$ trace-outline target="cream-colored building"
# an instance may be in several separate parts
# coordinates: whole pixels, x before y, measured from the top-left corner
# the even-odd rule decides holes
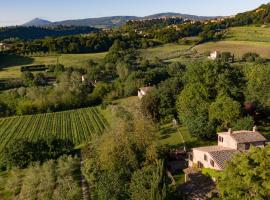
[[[211,55],[208,57],[208,59],[215,60],[217,59],[220,53],[217,51],[215,51],[209,54]]]
[[[199,168],[209,168],[217,170],[222,170],[226,167],[226,162],[231,160],[235,154],[240,152],[249,150],[251,146],[260,147],[264,147],[266,143],[266,138],[257,131],[255,126],[252,131],[243,130],[239,131],[232,131],[230,128],[228,132],[218,133],[218,145],[214,146],[202,147],[192,149],[192,153],[190,154],[189,161],[189,167],[193,167],[195,166]]]

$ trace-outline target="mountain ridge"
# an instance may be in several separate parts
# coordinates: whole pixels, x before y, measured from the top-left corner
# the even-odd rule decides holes
[[[98,28],[111,28],[118,27],[123,25],[127,22],[131,20],[141,20],[154,19],[168,17],[180,17],[185,19],[196,20],[204,20],[218,18],[215,16],[201,16],[185,14],[170,12],[167,12],[163,13],[159,13],[142,17],[132,16],[112,16],[93,18],[75,19],[65,20],[61,21],[51,22],[47,20],[36,18],[22,25],[23,26],[57,26],[61,25],[66,26],[90,26]]]

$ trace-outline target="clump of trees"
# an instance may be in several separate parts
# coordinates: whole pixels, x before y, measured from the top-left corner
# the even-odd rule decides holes
[[[262,62],[260,63],[264,62],[264,59],[261,58],[259,54],[251,52],[247,52],[249,53],[245,53],[242,57],[242,60],[248,62],[258,62],[256,63]]]
[[[63,155],[67,155],[74,154],[74,145],[71,141],[52,138],[48,141],[40,139],[34,142],[30,142],[26,140],[17,140],[12,143],[4,150],[3,155],[3,160],[8,168],[16,167],[21,168],[26,168],[30,164],[34,162],[38,162],[42,163],[48,160],[52,159],[56,159]]]
[[[270,179],[270,147],[269,145],[264,148],[253,148],[248,152],[242,153],[238,155],[231,161],[223,172],[219,176],[217,183],[218,191],[219,189],[220,198],[225,200],[234,199],[268,199],[270,195],[269,185]]]
[[[26,169],[22,170],[14,168],[10,171],[4,185],[1,185],[0,197],[8,200],[11,199],[20,199],[29,200],[33,199],[42,200],[63,200],[72,199],[74,200],[81,199],[82,195],[80,183],[80,159],[76,157],[68,156],[63,156],[56,160],[51,160],[41,164],[36,163],[30,166]]]
[[[243,129],[248,130],[252,128],[255,123],[259,123],[267,121],[267,116],[269,112],[269,94],[267,86],[269,82],[267,79],[269,72],[269,66],[265,64],[234,65],[220,59],[216,61],[202,61],[187,63],[187,66],[178,63],[174,63],[167,66],[167,70],[168,77],[164,82],[160,82],[142,99],[141,106],[143,113],[154,120],[160,122],[166,120],[170,120],[178,117],[180,121],[183,125],[187,126],[190,132],[195,135],[205,139],[214,138],[217,131],[223,131],[232,128],[239,130]]]
[[[141,118],[135,116],[130,118],[129,119],[128,127],[126,123],[127,122],[121,123],[109,134],[105,134],[99,138],[96,139],[89,148],[84,151],[84,165],[83,172],[91,188],[91,192],[95,199],[150,199],[164,199],[166,194],[166,188],[164,168],[157,146],[157,138],[156,131],[152,123]],[[129,116],[122,112],[121,116]]]
[[[198,136],[205,138],[210,138],[214,136],[217,128],[220,130],[229,128],[233,126],[236,120],[242,117],[241,108],[241,104],[244,95],[242,88],[244,84],[242,72],[238,69],[233,67],[226,63],[220,62],[205,62],[203,63],[195,63],[189,66],[184,76],[184,81],[185,85],[177,100],[177,108],[180,121],[189,128],[190,132]]]
[[[85,34],[93,32],[98,32],[99,30],[95,28],[90,27],[76,26],[66,26],[46,27],[37,27],[33,26],[29,27],[21,26],[17,26],[13,27],[4,27],[0,28],[0,40],[15,38],[25,40],[30,40],[43,38],[48,37],[57,37],[67,35]]]

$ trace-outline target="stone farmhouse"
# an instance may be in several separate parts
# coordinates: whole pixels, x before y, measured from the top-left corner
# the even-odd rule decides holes
[[[251,146],[263,148],[266,144],[266,138],[258,132],[255,126],[252,131],[243,130],[239,131],[232,131],[232,129],[229,129],[228,132],[224,132],[218,133],[218,145],[205,147],[193,148],[191,153],[189,157],[189,162],[188,164],[189,168],[183,171],[189,172],[195,166],[197,168],[208,168],[216,170],[222,170],[226,167],[226,162],[231,160],[236,153],[243,152],[249,150]]]

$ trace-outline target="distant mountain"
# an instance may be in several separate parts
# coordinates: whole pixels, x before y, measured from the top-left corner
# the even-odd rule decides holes
[[[36,27],[41,26],[46,26],[51,24],[53,22],[50,22],[50,21],[38,18],[36,18],[22,25],[23,26],[38,26]]]
[[[153,19],[167,17],[181,17],[185,19],[196,20],[204,20],[216,18],[217,17],[210,17],[191,15],[177,13],[173,13],[170,12],[166,13],[161,13],[147,16],[143,17],[129,16],[114,16],[110,17],[90,18],[82,19],[68,20],[55,22],[51,22],[41,19],[37,18],[33,20],[22,25],[23,26],[56,26],[60,25],[67,26],[89,26],[97,28],[111,28],[118,27],[123,25],[127,22],[131,20],[138,20]]]

